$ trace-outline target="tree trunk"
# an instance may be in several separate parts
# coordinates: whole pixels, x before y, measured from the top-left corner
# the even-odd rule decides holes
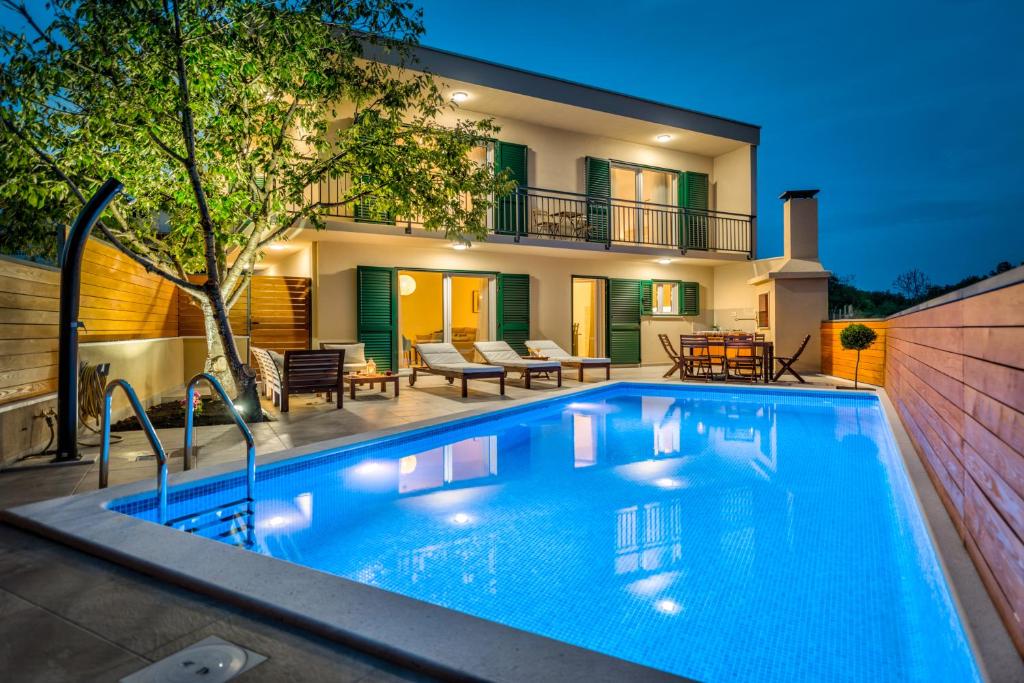
[[[860,356],[860,350],[858,349],[856,353],[855,370],[855,389],[859,388],[858,387],[859,366]]]
[[[226,308],[221,299],[219,307],[215,302],[219,295],[219,291],[202,299],[197,302],[202,311],[207,345],[207,355],[204,370],[214,375],[221,383],[228,395],[234,398],[234,402],[247,422],[258,422],[262,420],[262,416],[254,374],[238,355]]]

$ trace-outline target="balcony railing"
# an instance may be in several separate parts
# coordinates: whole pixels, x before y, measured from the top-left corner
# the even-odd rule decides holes
[[[721,211],[691,209],[670,205],[593,197],[582,194],[520,186],[513,192],[496,200],[488,220],[491,233],[513,236],[516,241],[527,238],[603,244],[608,249],[618,246],[669,248],[685,253],[691,250],[743,254],[750,257],[752,253],[752,219],[750,215]],[[325,215],[362,221],[411,227],[419,225],[419,220],[378,215],[356,203],[326,208]],[[311,186],[307,191],[310,200],[332,203],[345,196],[348,182],[335,180]]]

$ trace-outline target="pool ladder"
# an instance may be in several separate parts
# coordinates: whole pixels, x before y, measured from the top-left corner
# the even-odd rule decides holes
[[[108,383],[105,392],[99,478],[99,488],[107,488],[109,481],[110,430],[112,398],[116,389],[120,388],[126,396],[136,417],[143,429],[157,459],[157,502],[159,523],[165,525],[171,524],[196,516],[192,514],[177,520],[167,520],[168,509],[167,498],[168,457],[153,426],[130,383],[123,379],[115,379]],[[193,424],[194,412],[193,395],[199,382],[205,380],[221,398],[246,442],[246,498],[230,505],[246,503],[249,521],[253,519],[255,496],[255,443],[251,432],[218,380],[211,373],[203,372],[192,377],[186,386],[185,398],[186,412],[183,458],[185,471],[191,469],[197,464],[193,446],[194,428]],[[248,526],[251,538],[252,526],[251,522]]]

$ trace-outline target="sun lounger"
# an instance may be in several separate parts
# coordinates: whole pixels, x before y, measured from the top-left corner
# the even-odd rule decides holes
[[[413,366],[410,378],[410,387],[415,385],[418,374],[433,374],[445,377],[451,385],[455,379],[461,379],[461,394],[464,399],[468,394],[467,381],[473,379],[499,378],[500,384],[500,394],[505,395],[505,369],[498,366],[467,362],[451,343],[422,343],[417,345],[417,350],[424,366]]]
[[[546,375],[553,372],[557,374],[557,386],[562,387],[562,367],[558,361],[522,358],[506,341],[491,341],[481,342],[474,342],[474,347],[489,364],[503,367],[508,372],[513,371],[520,372],[524,380],[525,388],[531,389],[531,377],[541,374]]]
[[[554,342],[550,340],[527,340],[525,344],[532,354],[546,358],[550,360],[559,362],[563,367],[578,368],[578,381],[583,382],[584,369],[593,368],[604,368],[606,372],[606,379],[610,379],[610,370],[611,360],[607,358],[595,358],[572,356]]]

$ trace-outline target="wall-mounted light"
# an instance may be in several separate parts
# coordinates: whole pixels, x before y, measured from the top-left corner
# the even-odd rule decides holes
[[[470,95],[464,91],[456,91],[451,94],[451,101],[455,103],[461,103],[469,99]]]
[[[403,273],[399,275],[400,295],[405,296],[410,295],[416,291],[417,285],[416,281],[412,276]]]
[[[666,143],[672,139],[672,135],[668,134],[658,134],[655,139],[661,143]]]

